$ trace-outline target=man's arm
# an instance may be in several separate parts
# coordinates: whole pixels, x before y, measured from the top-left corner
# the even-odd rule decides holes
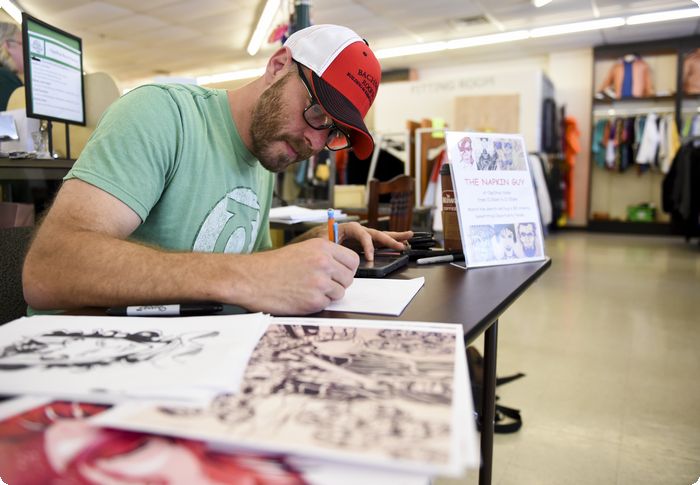
[[[356,254],[348,249],[321,239],[314,239],[277,250],[248,255],[170,252],[125,240],[141,224],[138,215],[118,199],[98,188],[79,180],[69,180],[64,183],[48,215],[42,224],[26,258],[23,274],[25,300],[36,309],[51,309],[210,300],[239,305],[253,311],[264,311],[276,314],[304,314],[322,310],[333,300],[340,299],[351,282],[359,260]]]

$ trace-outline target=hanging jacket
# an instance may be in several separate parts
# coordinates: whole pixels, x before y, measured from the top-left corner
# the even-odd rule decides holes
[[[573,171],[576,161],[576,156],[580,150],[580,132],[575,118],[571,116],[566,116],[564,123],[564,155],[566,163],[569,168],[566,174],[567,187],[566,198],[567,203],[566,212],[571,219],[574,214],[574,198],[573,175]]]
[[[671,214],[674,225],[678,225],[687,238],[700,235],[700,146],[696,147],[697,139],[691,139],[683,144],[675,156],[668,173],[665,175],[662,185],[662,207],[664,211]]]
[[[700,49],[696,49],[686,56],[683,63],[683,92],[686,94],[700,94]]]
[[[638,57],[631,64],[631,97],[646,97],[655,95],[652,82],[650,69],[647,63],[642,59]],[[598,90],[600,93],[612,85],[617,99],[630,96],[623,96],[623,84],[625,80],[625,61],[621,59],[612,66],[603,82]]]

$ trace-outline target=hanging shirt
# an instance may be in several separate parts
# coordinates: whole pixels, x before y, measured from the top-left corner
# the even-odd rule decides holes
[[[659,129],[659,142],[656,161],[656,165],[660,167],[662,163],[662,160],[666,158],[668,153],[668,140],[666,134],[668,130],[668,121],[667,116],[661,116],[658,123]]]
[[[605,137],[608,120],[602,119],[596,122],[594,129],[592,145],[593,158],[597,166],[601,167],[605,167],[605,150],[606,146]]]
[[[623,62],[624,71],[621,89],[621,97],[624,98],[633,96],[632,91],[633,81],[632,66],[633,62],[627,61]]]
[[[636,163],[644,165],[648,165],[654,163],[659,143],[659,139],[660,137],[657,124],[658,117],[655,113],[651,113],[647,116],[644,127],[642,138],[636,159]]]
[[[615,167],[616,153],[616,127],[615,122],[616,121],[612,120],[609,127],[609,133],[606,147],[605,158],[605,164],[607,168],[611,169]]]
[[[666,131],[665,135],[667,151],[664,158],[660,160],[660,168],[663,173],[668,173],[675,157],[681,146],[680,139],[677,126],[673,115],[667,115]]]

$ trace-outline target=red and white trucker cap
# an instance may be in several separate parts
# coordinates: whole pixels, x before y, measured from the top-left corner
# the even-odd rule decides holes
[[[337,124],[348,129],[353,150],[360,159],[366,159],[373,153],[374,142],[363,120],[375,99],[381,77],[381,66],[366,42],[350,29],[345,27],[327,24],[312,26],[298,31],[291,35],[283,45],[290,49],[294,60],[307,67],[312,71],[312,84],[313,93],[321,105]]]

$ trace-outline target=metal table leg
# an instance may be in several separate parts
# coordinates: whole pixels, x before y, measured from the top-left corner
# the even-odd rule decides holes
[[[481,448],[482,460],[479,476],[479,485],[490,485],[492,480],[493,438],[494,434],[495,408],[496,368],[498,325],[498,319],[485,331],[484,358],[484,372],[482,410]]]

